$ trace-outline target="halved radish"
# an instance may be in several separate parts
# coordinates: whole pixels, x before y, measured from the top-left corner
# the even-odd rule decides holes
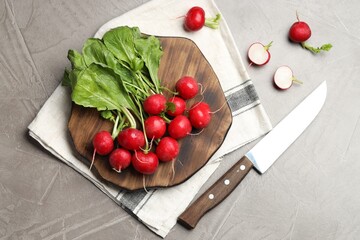
[[[259,66],[264,65],[270,60],[271,56],[269,49],[271,47],[272,41],[267,45],[265,47],[262,43],[258,42],[253,43],[249,48],[248,51],[248,57],[252,64],[259,65]]]
[[[293,72],[291,68],[287,66],[280,66],[276,71],[274,75],[274,82],[276,86],[280,89],[285,90],[291,87],[294,81],[295,82],[301,84],[302,82],[298,80],[294,77]]]

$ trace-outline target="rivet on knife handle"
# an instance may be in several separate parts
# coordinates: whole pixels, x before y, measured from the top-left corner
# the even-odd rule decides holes
[[[178,219],[178,222],[187,228],[193,229],[204,214],[213,208],[217,205],[229,195],[249,172],[253,165],[251,161],[245,156],[244,156],[204,193],[181,214]]]

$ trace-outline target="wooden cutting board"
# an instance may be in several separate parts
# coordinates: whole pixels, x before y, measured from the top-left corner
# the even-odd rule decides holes
[[[92,170],[98,177],[127,190],[134,190],[143,188],[145,183],[145,188],[160,187],[170,187],[181,183],[190,177],[206,164],[209,159],[221,145],[232,123],[232,115],[221,87],[219,81],[212,68],[202,53],[193,41],[185,38],[175,37],[160,37],[161,43],[164,53],[161,59],[159,73],[159,77],[164,85],[170,89],[174,89],[175,83],[181,77],[187,75],[195,77],[203,86],[204,94],[204,100],[209,104],[212,111],[217,111],[212,116],[211,124],[200,133],[191,135],[179,141],[180,147],[180,153],[174,163],[174,171],[173,171],[171,162],[166,163],[160,162],[158,169],[153,175],[146,175],[145,177],[130,167],[122,172],[118,173],[112,170],[108,162],[108,157],[96,156]],[[68,126],[76,151],[87,160],[84,162],[90,166],[93,152],[92,139],[96,132],[103,130],[112,131],[112,122],[102,119],[96,109],[86,108],[73,104],[72,110]],[[196,101],[202,100],[200,95],[186,103],[188,108]]]

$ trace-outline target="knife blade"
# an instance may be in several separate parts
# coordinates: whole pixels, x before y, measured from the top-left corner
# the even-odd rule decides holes
[[[178,222],[187,228],[193,229],[204,214],[216,206],[228,196],[244,178],[253,167],[261,174],[265,172],[280,156],[301,134],[313,120],[320,111],[325,102],[327,91],[326,80],[311,93],[293,110],[283,119],[262,139],[236,163],[191,205],[178,217]]]

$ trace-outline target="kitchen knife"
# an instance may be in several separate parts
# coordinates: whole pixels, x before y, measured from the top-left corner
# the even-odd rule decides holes
[[[278,158],[297,138],[301,134],[317,115],[325,102],[327,90],[326,82],[324,81],[309,95],[275,127],[260,141],[236,163],[202,195],[183,212],[178,218],[178,222],[184,226],[190,229],[194,228],[202,216],[207,212],[213,208],[228,196],[244,178],[253,167],[261,174],[265,172]]]

